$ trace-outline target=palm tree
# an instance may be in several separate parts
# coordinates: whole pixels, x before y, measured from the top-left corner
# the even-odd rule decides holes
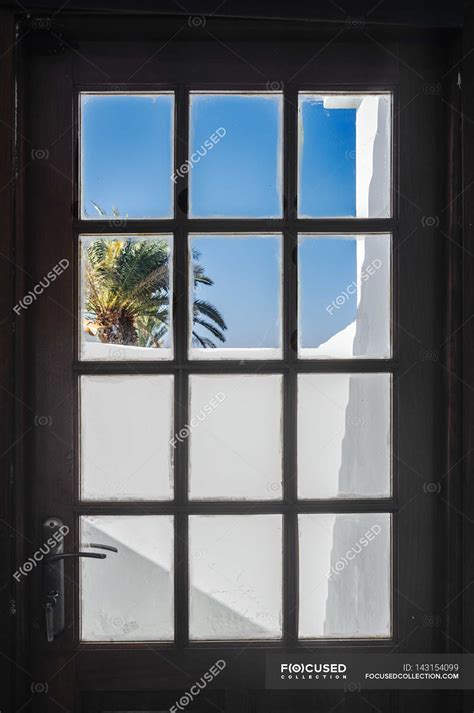
[[[138,240],[127,237],[123,239],[96,239],[87,247],[86,290],[86,331],[96,336],[103,342],[125,345],[161,347],[169,328],[169,254],[168,243],[163,240]],[[212,338],[221,342],[225,341],[226,324],[220,312],[206,300],[195,299],[193,303],[193,322],[192,337],[193,345],[211,349],[217,345]],[[206,275],[203,267],[199,262],[199,252],[193,251],[194,288],[199,284],[212,285],[213,281]],[[212,336],[202,336],[195,329],[200,326]]]

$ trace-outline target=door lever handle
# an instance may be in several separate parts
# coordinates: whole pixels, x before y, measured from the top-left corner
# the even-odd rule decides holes
[[[104,552],[83,551],[69,552],[64,552],[64,542],[62,537],[58,542],[54,553],[43,558],[43,598],[42,602],[45,612],[45,625],[47,641],[51,642],[65,631],[66,626],[65,617],[65,595],[64,560],[84,558],[104,560],[108,555]],[[43,529],[46,539],[51,536],[57,531],[61,532],[64,523],[58,518],[48,518],[43,524]],[[118,549],[110,545],[105,545],[98,543],[87,543],[82,547],[100,549],[110,552],[117,553]]]
[[[79,558],[83,557],[86,558],[105,559],[107,555],[102,553],[75,552],[70,553],[63,553],[50,555],[44,558],[44,563],[50,563],[54,561],[62,560],[66,559]]]

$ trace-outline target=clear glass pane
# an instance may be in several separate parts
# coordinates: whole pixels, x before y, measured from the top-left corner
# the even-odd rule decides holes
[[[173,207],[173,149],[174,97],[172,93],[124,94],[106,94],[82,93],[80,97],[81,115],[81,218],[86,219],[111,219],[120,223],[130,218],[163,218],[172,217]]]
[[[174,547],[173,518],[169,516],[93,516],[81,517],[81,550],[107,553],[106,560],[81,558],[81,639],[88,641],[123,641],[172,640],[174,635],[174,589],[173,558]],[[97,550],[88,550],[88,545],[95,543],[117,547],[118,553]]]
[[[190,159],[178,171],[189,172],[190,188],[190,216],[199,218],[208,217],[280,217],[282,213],[282,116],[283,99],[281,94],[218,94],[192,93],[190,116]]]
[[[173,428],[173,375],[116,375],[90,375],[81,377],[81,482],[82,498],[90,500],[167,500],[172,498],[173,490],[172,448]]]
[[[299,98],[299,190],[298,209],[300,217],[335,217],[384,218],[391,216],[391,108],[392,102],[390,94],[346,94],[338,93],[322,95],[302,93]]]
[[[323,374],[299,374],[298,379],[298,492],[300,498],[352,498],[389,497],[391,490],[391,375],[382,373],[376,374],[327,373]]]
[[[281,307],[282,274],[281,235],[200,235],[190,238],[190,262],[193,271],[190,277],[190,322],[190,357],[196,359],[264,359],[281,357],[281,334],[282,330]]]
[[[340,514],[299,514],[299,637],[304,638],[366,638],[391,636],[391,518],[389,513]]]
[[[390,358],[391,352],[391,236],[387,234],[374,235],[300,235],[299,240],[299,257],[298,261],[299,283],[299,354],[301,358]]]
[[[203,640],[256,639],[280,639],[282,632],[281,616],[282,604],[282,515],[221,515],[215,516],[191,516],[189,521],[190,563],[190,638]]]
[[[190,497],[197,499],[247,499],[252,500],[281,498],[282,458],[282,377],[278,375],[203,375],[190,377],[190,419],[187,432],[190,438]]]
[[[81,236],[81,359],[103,361],[172,359],[173,355],[172,320],[172,237],[167,235],[154,236]]]

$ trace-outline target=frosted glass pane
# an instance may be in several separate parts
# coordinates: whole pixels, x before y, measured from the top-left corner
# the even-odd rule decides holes
[[[172,217],[173,207],[173,165],[174,141],[173,132],[174,98],[172,94],[103,94],[81,93],[81,215],[83,219],[109,219],[122,223],[128,218],[163,218]]]
[[[366,514],[327,514],[299,514],[299,637],[304,638],[362,638],[391,636],[391,515],[386,513]]]
[[[106,361],[171,359],[173,355],[172,322],[172,237],[168,235],[152,236],[92,236],[81,236],[81,359],[86,360],[102,360]]]
[[[389,234],[378,235],[324,236],[299,236],[299,354],[301,358],[389,358],[391,354],[391,313],[390,309],[391,275],[391,239]]]
[[[263,499],[282,498],[282,377],[278,375],[201,375],[190,377],[190,497],[200,499]]]
[[[218,94],[190,93],[190,156],[188,162],[180,171],[189,173],[190,189],[190,216],[199,218],[218,217],[280,217],[282,213],[282,132],[283,98],[281,94]]]
[[[299,98],[299,189],[298,210],[301,217],[334,217],[385,218],[391,216],[391,94],[331,94],[321,95],[302,93]]]
[[[281,618],[282,602],[282,517],[278,515],[221,515],[215,516],[191,516],[189,521],[190,563],[190,638],[205,640],[250,639],[270,639],[281,638],[282,630]]]
[[[195,235],[190,240],[190,262],[193,271],[190,277],[190,359],[268,359],[281,357],[282,309],[282,292],[281,235],[228,235]]]
[[[81,558],[81,639],[88,641],[125,641],[172,640],[174,635],[173,610],[174,577],[173,572],[173,555],[174,547],[173,520],[172,516],[90,516],[81,518],[81,547],[86,548],[87,544],[94,543],[115,546],[119,553],[108,552],[105,560]]]
[[[298,379],[298,493],[300,498],[344,498],[389,497],[391,489],[391,376],[387,374],[360,374],[334,373],[330,374],[299,374]]]
[[[82,494],[83,499],[99,500],[171,499],[173,490],[172,451],[173,423],[173,377],[169,375],[116,375],[90,375],[81,377],[81,472]]]

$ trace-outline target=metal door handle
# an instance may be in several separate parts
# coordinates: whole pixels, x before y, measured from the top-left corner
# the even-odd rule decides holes
[[[44,563],[49,563],[60,560],[78,558],[82,557],[86,558],[105,559],[107,555],[100,553],[94,553],[82,552],[78,552],[66,553],[60,553],[48,556],[44,558]]]
[[[63,537],[57,539],[57,543],[54,553],[43,558],[43,606],[45,610],[45,625],[47,641],[51,642],[65,631],[65,593],[64,570],[64,560],[82,558],[98,559],[103,560],[108,556],[104,553],[79,551],[68,553],[64,552],[64,544]],[[57,532],[62,533],[63,522],[58,518],[48,518],[43,525],[43,530],[46,540]],[[116,553],[118,552],[116,547],[94,543],[87,543],[84,547],[101,549]]]

